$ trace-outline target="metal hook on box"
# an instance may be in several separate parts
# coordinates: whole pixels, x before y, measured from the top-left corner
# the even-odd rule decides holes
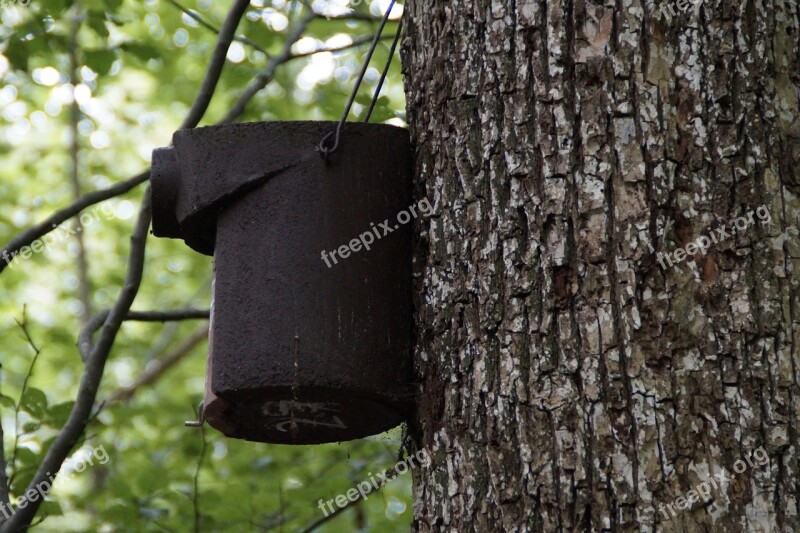
[[[198,421],[185,421],[185,427],[193,427],[198,428],[203,426],[205,422],[204,413],[204,404],[202,400],[198,406]]]
[[[317,145],[317,150],[326,162],[331,154],[337,151],[340,145],[340,137],[346,121],[353,105],[368,68],[385,26],[388,21],[396,0],[391,1],[373,38],[371,45],[344,110],[343,114],[335,129],[326,135]],[[402,29],[402,20],[398,25],[390,53],[379,83],[363,122],[368,122],[372,112],[377,102],[397,45]],[[329,147],[330,140],[333,135],[334,139]]]

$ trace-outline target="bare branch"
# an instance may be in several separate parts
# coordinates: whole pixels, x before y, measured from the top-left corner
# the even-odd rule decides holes
[[[195,11],[185,7],[175,0],[165,0],[178,9],[197,22],[201,26],[212,31],[216,34],[220,34],[220,29],[208,22]],[[265,56],[270,57],[270,54],[262,47],[245,36],[241,35],[236,35],[234,40],[246,45],[264,54]]]
[[[331,520],[350,508],[359,505],[365,498],[363,494],[359,493],[355,500],[350,500],[342,507],[338,507],[331,512],[331,513],[320,518],[301,531],[301,533],[310,533],[314,531],[330,520]],[[384,473],[384,479],[392,479],[398,475],[397,466],[389,467]],[[369,491],[368,495],[372,495],[373,493]]]
[[[12,455],[9,463],[11,468],[15,469],[18,446],[21,433],[19,427],[20,424],[19,419],[20,410],[24,396],[26,392],[36,364],[41,353],[41,349],[36,345],[32,338],[28,329],[26,309],[23,306],[23,314],[22,321],[15,321],[22,331],[26,341],[33,351],[34,355],[23,382],[20,394],[20,399],[16,402],[14,415],[15,421],[15,428],[14,443],[11,451]]]
[[[220,123],[225,124],[235,121],[244,111],[247,103],[271,81],[277,68],[291,58],[291,48],[303,35],[309,23],[317,17],[314,13],[310,12],[305,15],[297,24],[288,36],[280,52],[271,58],[267,65],[245,89],[240,97],[221,121]]]
[[[143,361],[152,361],[162,356],[168,350],[180,333],[181,321],[174,321],[165,324],[165,326],[159,329],[159,334],[158,338],[154,340],[147,354],[143,357]],[[201,298],[205,299],[210,292],[213,275],[207,277],[202,283],[197,286],[193,295],[186,300],[186,308],[193,308],[195,303]]]
[[[130,321],[155,322],[162,322],[177,321],[199,319],[208,319],[210,315],[210,310],[205,310],[185,309],[187,310],[167,311],[150,311],[144,312],[128,311],[123,320]],[[104,310],[95,315],[84,327],[79,334],[77,343],[82,359],[87,360],[93,348],[93,342],[92,340],[94,333],[104,325],[113,310]]]
[[[206,309],[201,310],[193,309],[185,309],[187,310],[167,311],[148,311],[144,312],[130,311],[125,318],[126,321],[155,322],[162,322],[201,319],[209,320],[210,311]]]
[[[180,129],[192,128],[198,125],[208,106],[214,93],[226,60],[227,53],[241,18],[250,4],[250,0],[235,0],[228,14],[219,33],[218,40],[199,92],[187,116],[183,122]]]
[[[356,500],[349,500],[344,507],[338,507],[331,513],[320,518],[301,531],[301,533],[311,533],[329,521],[335,518],[350,508],[362,503],[363,499],[359,494]]]
[[[74,221],[76,230],[75,237],[78,249],[77,259],[79,287],[79,299],[82,305],[81,315],[81,325],[85,324],[92,315],[91,296],[91,290],[84,235],[79,216]],[[81,113],[79,101],[73,98],[70,108],[69,122],[70,140],[70,179],[74,200],[78,200],[83,194],[79,175],[80,160],[79,123],[81,119]],[[80,82],[78,54],[79,45],[78,36],[82,20],[80,6],[76,4],[70,32],[69,53],[69,72],[70,82],[73,87],[77,87]]]
[[[320,13],[316,13],[318,18],[324,18],[329,21],[332,20],[348,20],[361,21],[376,22],[378,23],[382,21],[382,17],[378,17],[368,14],[355,11],[351,11],[351,12],[338,15],[325,15]],[[391,19],[387,22],[398,22],[400,19]]]
[[[45,235],[64,222],[79,214],[88,207],[106,200],[126,193],[135,187],[149,179],[150,168],[139,174],[111,187],[87,194],[65,208],[56,212],[42,222],[33,226],[19,234],[0,251],[0,273],[6,268],[11,260],[23,247],[28,246]]]
[[[0,420],[0,505],[5,505],[6,509],[9,504],[9,485],[4,443],[4,434],[2,424]],[[4,521],[4,517],[0,516],[0,522]]]
[[[208,326],[206,325],[198,328],[193,332],[171,353],[162,359],[156,361],[156,363],[140,375],[132,385],[118,389],[109,395],[103,403],[108,404],[118,401],[128,401],[139,389],[152,384],[158,380],[169,370],[191,353],[194,348],[208,338]]]
[[[367,44],[371,43],[374,37],[372,34],[355,38],[351,43],[334,47],[323,47],[307,52],[297,53],[290,56],[287,60],[287,62],[294,59],[306,57],[316,54],[326,52],[338,52],[350,49]],[[393,35],[382,35],[381,40],[393,39]]]
[[[202,445],[193,480],[193,495],[192,499],[194,518],[194,533],[200,533],[200,521],[201,517],[200,513],[199,496],[199,477],[205,457],[207,445],[205,430],[205,426],[201,425],[200,429],[201,431]],[[201,413],[197,413],[198,418]]]

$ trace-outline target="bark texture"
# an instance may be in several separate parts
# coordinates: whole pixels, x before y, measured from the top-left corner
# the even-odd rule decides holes
[[[412,436],[431,453],[432,466],[415,470],[414,531],[720,531],[745,532],[800,531],[800,463],[798,459],[800,396],[800,199],[800,7],[788,1],[705,1],[696,8],[682,2],[485,0],[407,0],[404,57],[409,119],[416,155],[416,194],[435,203],[435,214],[418,227],[415,262],[417,342],[415,357],[421,398]],[[703,235],[716,236],[709,248],[663,269],[656,254],[673,253]],[[715,479],[708,498],[693,498],[690,489]],[[772,221],[763,225],[754,212],[765,205]],[[730,227],[749,213],[753,223],[738,231]],[[763,466],[752,454],[762,446],[769,458]],[[665,5],[676,12],[669,20],[660,11]]]

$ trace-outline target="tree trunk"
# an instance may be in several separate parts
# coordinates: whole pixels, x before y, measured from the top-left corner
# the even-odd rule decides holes
[[[797,456],[800,401],[800,237],[800,120],[797,113],[800,90],[800,9],[784,0],[768,3],[707,1],[696,7],[683,1],[594,3],[523,0],[408,0],[404,57],[409,119],[416,155],[416,194],[435,203],[435,214],[419,227],[415,258],[417,343],[414,355],[420,390],[418,417],[411,429],[417,445],[429,449],[432,465],[415,471],[414,531],[800,531],[800,463]]]

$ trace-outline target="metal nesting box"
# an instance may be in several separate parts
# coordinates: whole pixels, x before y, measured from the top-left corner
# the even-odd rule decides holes
[[[412,303],[411,298],[411,224],[397,224],[395,215],[411,205],[411,156],[407,130],[386,125],[347,123],[346,141],[329,161],[322,160],[315,145],[337,125],[332,122],[269,122],[218,126],[176,131],[172,147],[155,150],[151,175],[154,235],[181,239],[198,252],[214,256],[214,281],[204,411],[205,420],[229,437],[272,443],[307,444],[349,440],[381,432],[400,424],[413,404],[410,400]],[[377,236],[367,249],[326,257],[322,252],[339,250],[367,232]],[[377,230],[386,218],[391,226]]]

